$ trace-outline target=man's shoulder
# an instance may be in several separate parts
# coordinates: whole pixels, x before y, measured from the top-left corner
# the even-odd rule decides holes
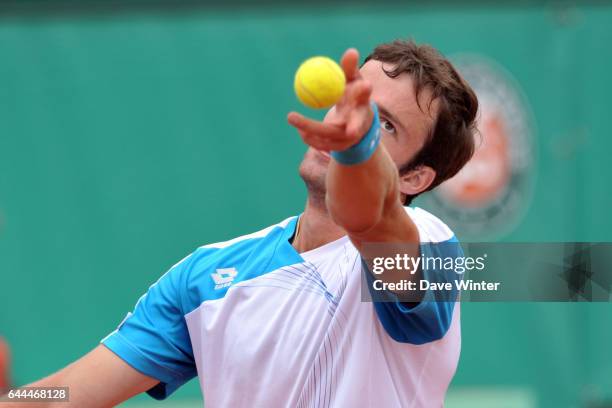
[[[203,273],[208,274],[218,269],[223,270],[230,268],[245,269],[241,267],[246,263],[259,266],[259,264],[274,256],[280,241],[286,237],[288,239],[295,227],[297,217],[290,217],[282,221],[257,231],[228,240],[200,246],[190,255],[184,261],[185,270],[191,279]]]
[[[454,233],[448,225],[431,213],[419,207],[405,207],[406,212],[417,226],[419,231],[421,242],[426,242],[439,243],[457,240]]]
[[[174,266],[170,271],[182,292],[183,311],[190,311],[200,305],[203,301],[223,298],[230,287],[240,282],[256,278],[269,272],[280,265],[290,264],[298,262],[294,252],[287,253],[286,245],[281,247],[280,243],[291,234],[295,226],[296,217],[290,217],[281,222],[252,233],[240,236],[229,240],[201,246]]]
[[[270,234],[279,230],[285,230],[298,217],[294,216],[286,219],[276,224],[271,225],[258,231],[233,238],[229,240],[203,245],[198,248],[198,250],[225,249],[249,242],[254,243],[255,241],[264,239],[270,236]]]

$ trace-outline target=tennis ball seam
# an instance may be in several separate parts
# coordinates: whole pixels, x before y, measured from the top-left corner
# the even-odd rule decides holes
[[[298,77],[298,84],[300,87],[302,91],[303,91],[310,96],[315,103],[317,108],[320,108],[324,105],[317,98],[303,83],[303,79],[300,75],[300,77]]]
[[[346,82],[346,79],[342,72],[338,72],[336,68],[338,67],[333,63],[330,61],[326,59],[323,59],[323,61],[336,76],[344,83]]]

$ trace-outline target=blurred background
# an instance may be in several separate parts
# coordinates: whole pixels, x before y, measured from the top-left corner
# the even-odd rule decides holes
[[[12,383],[22,385],[49,374],[83,355],[114,329],[139,298],[164,271],[198,246],[246,234],[301,212],[306,194],[296,169],[306,148],[284,119],[290,109],[323,117],[299,105],[292,91],[293,75],[303,58],[325,54],[337,60],[347,47],[357,47],[365,56],[380,42],[409,37],[437,48],[454,60],[481,97],[481,148],[469,166],[453,180],[416,203],[445,219],[464,241],[612,241],[612,187],[609,163],[612,78],[612,1],[516,1],[312,2],[307,5],[278,1],[175,2],[171,1],[72,1],[0,2],[0,333],[12,351]],[[462,356],[447,398],[447,407],[612,407],[612,309],[610,303],[464,303],[462,307]],[[162,406],[201,407],[200,391],[195,379],[161,405],[143,395],[124,405],[135,407]]]

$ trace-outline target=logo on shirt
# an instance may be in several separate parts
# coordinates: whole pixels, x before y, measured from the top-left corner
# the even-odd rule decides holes
[[[210,275],[215,283],[215,290],[217,290],[231,286],[232,283],[238,272],[235,268],[224,268],[218,269],[213,273]]]

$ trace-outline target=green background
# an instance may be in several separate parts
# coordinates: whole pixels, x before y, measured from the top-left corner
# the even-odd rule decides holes
[[[284,119],[289,109],[309,112],[298,104],[292,90],[293,71],[305,57],[322,54],[338,59],[346,47],[355,46],[365,55],[377,44],[399,37],[430,43],[446,54],[477,53],[501,64],[522,88],[534,119],[534,191],[527,199],[527,213],[502,241],[612,241],[612,187],[609,167],[612,73],[612,4],[606,3],[503,2],[494,7],[485,2],[455,3],[361,3],[303,6],[283,4],[216,6],[195,2],[176,7],[163,2],[152,5],[141,2],[101,4],[45,2],[0,5],[0,333],[12,346],[15,383],[23,384],[47,375],[83,355],[118,324],[143,292],[168,268],[198,246],[248,233],[301,212],[306,193],[296,171],[305,147]],[[612,396],[611,304],[480,304],[462,304],[463,349],[457,374],[451,386],[448,406],[581,407]],[[200,394],[195,380],[172,397],[170,401],[197,399]]]

